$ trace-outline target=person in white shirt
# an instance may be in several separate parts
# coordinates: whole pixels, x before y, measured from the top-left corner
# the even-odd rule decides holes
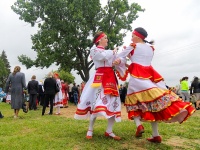
[[[77,119],[85,119],[90,117],[90,121],[88,129],[86,136],[87,139],[92,139],[93,133],[93,127],[97,116],[104,116],[108,121],[107,129],[104,134],[105,137],[109,137],[115,140],[120,140],[121,138],[113,133],[112,129],[115,121],[120,123],[121,119],[121,103],[119,95],[118,82],[113,69],[113,62],[116,57],[116,50],[105,50],[105,48],[108,44],[107,34],[100,32],[95,35],[95,36],[93,41],[95,45],[91,48],[90,53],[91,58],[94,63],[96,71],[94,75],[90,77],[89,81],[86,84],[80,98],[74,118]]]

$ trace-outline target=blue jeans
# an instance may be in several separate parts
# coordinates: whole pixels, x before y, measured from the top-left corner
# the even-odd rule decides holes
[[[73,94],[75,106],[76,105],[78,104],[78,93],[75,93]]]

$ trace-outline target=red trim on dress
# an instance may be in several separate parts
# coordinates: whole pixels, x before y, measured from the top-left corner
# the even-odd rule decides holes
[[[126,70],[124,76],[121,76],[119,72],[117,71],[116,70],[116,74],[120,80],[125,81],[128,75],[128,70]]]
[[[143,66],[139,64],[135,63],[133,63],[129,66],[128,70],[130,74],[131,75],[136,78],[149,79],[153,82],[157,82],[156,83],[164,79],[163,78],[157,71],[156,72],[152,66]]]
[[[91,107],[87,107],[87,108],[83,110],[81,109],[77,109],[76,112],[77,115],[83,116],[87,114],[88,114],[88,112],[91,114],[93,114],[101,112],[105,112],[107,114],[105,115],[111,116],[115,115],[117,117],[115,118],[121,117],[121,112],[120,111],[116,112],[112,112],[107,109],[107,107],[103,106],[100,106],[96,107],[92,112]]]
[[[134,51],[136,47],[136,44],[134,43],[132,43],[129,45],[133,47],[133,49],[130,53],[131,57],[134,53]]]
[[[106,49],[102,46],[97,46],[97,48],[105,50]]]
[[[107,109],[107,107],[103,106],[98,106],[92,111],[92,115],[93,114],[101,112],[105,112],[108,116],[112,116],[115,115],[117,117],[121,117],[121,112],[120,111],[116,112],[112,112]]]
[[[150,46],[154,52],[155,48],[152,46]]]
[[[188,102],[178,101],[174,101],[170,106],[165,109],[158,112],[149,112],[151,111],[142,112],[141,110],[135,111],[129,111],[128,113],[128,117],[129,119],[133,119],[133,117],[137,117],[140,116],[142,121],[151,121],[149,122],[156,121],[166,121],[170,122],[170,120],[175,116],[179,114],[181,110],[186,109],[188,111],[188,115],[184,118],[182,122],[179,122],[182,123],[184,121],[186,121],[188,117],[192,115],[195,111],[195,110],[192,106],[192,104]]]
[[[76,114],[79,115],[86,115],[89,111],[91,115],[91,107],[87,107],[86,109],[78,109],[77,107]]]

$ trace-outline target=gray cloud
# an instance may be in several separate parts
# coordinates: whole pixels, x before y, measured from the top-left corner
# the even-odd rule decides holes
[[[198,15],[200,14],[200,0],[194,0],[187,1],[177,0],[170,0],[166,1],[154,0],[153,2],[148,0],[135,0],[135,2],[147,10],[139,14],[139,18],[132,24],[133,29],[139,26],[144,27],[148,33],[148,40],[155,40],[155,55],[152,64],[154,67],[165,79],[166,84],[173,86],[179,83],[179,79],[187,75],[191,81],[195,75],[200,77],[200,65],[199,61],[200,53],[199,49],[200,45],[199,34],[200,36],[200,19]],[[14,13],[10,8],[12,4],[14,4],[15,0],[1,0],[0,3],[0,50],[5,50],[12,69],[12,71],[15,65],[20,65],[22,68],[22,72],[26,73],[26,80],[29,81],[34,73],[40,81],[49,71],[58,69],[54,64],[50,68],[40,69],[33,67],[27,70],[18,60],[17,56],[24,54],[34,59],[36,57],[36,53],[30,48],[32,47],[31,36],[37,32],[37,28],[31,26],[23,21],[19,20],[19,16]],[[124,45],[129,45],[131,41],[131,32],[129,32],[124,40]],[[77,75],[75,70],[73,73],[76,78],[76,83],[79,83],[83,80]],[[90,73],[95,72],[92,69]],[[101,0],[104,4],[106,2]]]

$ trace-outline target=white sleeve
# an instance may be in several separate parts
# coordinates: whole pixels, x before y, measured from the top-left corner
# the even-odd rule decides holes
[[[116,55],[118,56],[115,56],[121,60],[121,63],[120,64],[115,66],[115,68],[117,72],[116,72],[119,79],[123,81],[125,81],[128,75],[128,71],[126,66],[127,58],[127,57],[133,49],[133,48],[132,46],[128,46],[127,48],[120,53]]]
[[[102,59],[102,61],[112,59],[114,54],[112,50],[103,50],[99,48],[98,49],[95,45],[91,48],[90,53],[90,55],[93,60],[97,60],[101,61]]]
[[[126,58],[133,49],[133,47],[132,46],[128,46],[128,47],[121,52],[122,53],[117,54],[117,58],[123,59],[127,59]]]

